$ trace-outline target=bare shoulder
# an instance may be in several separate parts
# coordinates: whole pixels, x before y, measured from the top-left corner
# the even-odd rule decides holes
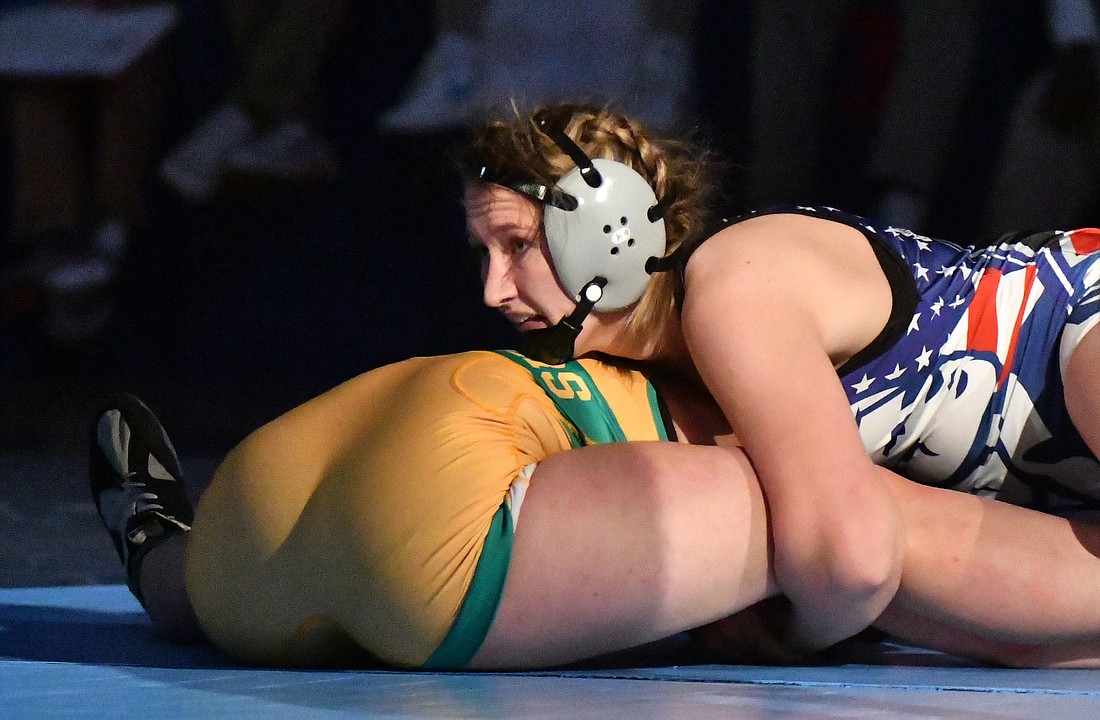
[[[744,220],[721,230],[701,244],[685,268],[685,320],[700,311],[712,317],[719,307],[728,321],[730,313],[768,314],[771,322],[799,313],[810,321],[830,354],[838,357],[858,349],[875,336],[888,318],[892,300],[889,286],[868,239],[857,229],[829,219],[793,214],[765,215]]]
[[[723,229],[703,242],[693,255],[688,265],[689,272],[703,271],[719,260],[728,267],[731,260],[764,264],[777,263],[790,267],[802,263],[816,263],[834,261],[844,265],[854,256],[875,259],[869,243],[859,230],[847,225],[824,218],[789,213],[764,215],[744,220]]]
[[[688,287],[704,285],[708,287],[737,286],[745,293],[767,288],[770,294],[787,290],[798,294],[809,292],[814,302],[822,300],[817,294],[832,288],[857,286],[861,281],[875,282],[882,274],[870,244],[858,229],[827,219],[793,214],[774,214],[747,219],[723,229],[702,243],[688,262],[685,277]]]

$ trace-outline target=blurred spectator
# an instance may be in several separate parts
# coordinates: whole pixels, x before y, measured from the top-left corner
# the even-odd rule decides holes
[[[295,182],[331,180],[339,173],[335,153],[314,126],[317,79],[348,9],[348,0],[222,0],[222,6],[234,56],[233,72],[226,98],[165,158],[160,167],[161,177],[185,199],[199,203],[215,197],[227,177]]]
[[[41,316],[47,337],[61,343],[88,341],[105,328],[112,314],[111,290],[135,225],[141,221],[141,187],[152,162],[162,118],[165,60],[160,41],[176,19],[173,5],[122,0],[104,0],[79,6],[56,3],[27,3],[7,11],[0,20],[0,72],[4,75],[12,155],[12,213],[1,281],[5,309],[10,313]]]
[[[986,0],[900,0],[901,35],[891,79],[873,137],[866,168],[855,168],[875,189],[880,199],[877,212],[881,220],[918,229],[926,223],[931,199],[947,164],[969,90]],[[755,0],[753,7],[754,37],[751,66],[749,197],[753,203],[821,202],[823,172],[819,165],[833,69],[849,15],[861,4],[853,0],[817,0],[811,4],[796,0]]]
[[[987,200],[983,231],[989,238],[1014,230],[1092,226],[1100,222],[1100,175],[1096,161],[1100,155],[1100,101],[1098,44],[1100,40],[1097,3],[1087,0],[1048,0],[1046,4],[1052,58],[1024,87],[1012,109],[1010,125],[998,162]]]
[[[482,0],[473,3],[456,0],[435,0],[436,41],[424,57],[401,102],[380,117],[380,130],[396,133],[421,133],[451,130],[465,125],[474,114],[506,108],[512,97],[526,105],[565,99],[611,102],[659,128],[671,129],[691,115],[693,75],[692,36],[698,5],[698,0],[617,0],[599,3],[545,0],[516,3],[509,0]]]

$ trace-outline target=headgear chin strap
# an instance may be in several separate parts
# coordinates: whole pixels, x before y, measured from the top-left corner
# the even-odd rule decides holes
[[[578,304],[572,312],[554,325],[545,329],[525,331],[521,335],[521,352],[528,357],[537,361],[553,365],[561,364],[573,358],[575,354],[575,341],[581,330],[584,321],[602,296],[606,280],[601,277],[596,277],[583,288]]]

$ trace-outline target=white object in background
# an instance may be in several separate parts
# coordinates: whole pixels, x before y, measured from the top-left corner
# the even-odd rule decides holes
[[[173,4],[161,3],[114,9],[97,9],[58,3],[41,3],[12,10],[0,16],[0,75],[43,78],[110,77],[119,74],[153,47],[177,22],[177,10]]]

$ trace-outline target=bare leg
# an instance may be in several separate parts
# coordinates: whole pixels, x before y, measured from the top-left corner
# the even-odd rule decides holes
[[[189,533],[178,533],[148,552],[143,559],[140,568],[140,582],[146,610],[157,632],[169,639],[178,642],[194,642],[202,639],[203,635],[190,602],[185,585],[184,565],[186,549]]]
[[[542,462],[534,475],[518,521],[507,581],[493,626],[470,666],[474,668],[528,667],[560,664],[657,640],[729,615],[777,592],[770,571],[766,514],[762,496],[746,457],[738,450],[655,443],[635,443],[591,447],[556,455]]]
[[[890,475],[889,482],[900,503],[908,536],[901,586],[889,612],[882,618],[882,627],[909,641],[1003,664],[1022,666],[1100,666],[1100,526],[1077,522],[962,493],[923,486]]]
[[[1100,643],[1089,641],[1077,643],[1047,643],[1017,644],[997,641],[962,630],[937,620],[925,617],[892,606],[887,609],[876,623],[877,627],[913,644],[998,665],[1022,668],[1100,668],[1097,653]]]
[[[899,592],[875,625],[908,642],[962,656],[1014,667],[1100,667],[1100,526],[1078,522],[963,493],[920,485],[881,469],[901,508],[906,530],[906,552]],[[760,613],[748,613],[700,628],[695,634],[708,648],[728,657],[770,662],[789,660],[764,627],[758,627]]]
[[[1097,370],[1100,366],[1100,326],[1096,326],[1086,333],[1073,351],[1066,368],[1063,379],[1066,406],[1075,426],[1094,454],[1100,458],[1100,374]]]
[[[911,644],[940,651],[950,654],[1001,665],[1010,663],[1005,662],[1010,655],[1019,653],[1020,648],[1004,643],[999,643],[961,630],[940,621],[913,613],[895,604],[886,609],[874,626]]]

